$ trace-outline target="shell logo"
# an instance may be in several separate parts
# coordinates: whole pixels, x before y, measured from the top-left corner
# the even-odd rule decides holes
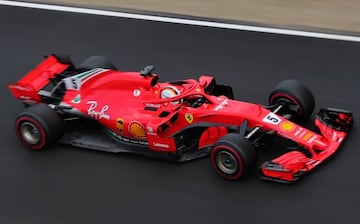
[[[283,122],[280,124],[280,128],[285,131],[289,131],[289,132],[295,129],[295,125],[291,122],[286,121],[284,122]]]
[[[146,137],[146,131],[143,125],[140,123],[136,121],[134,121],[129,124],[128,129],[129,133],[133,135],[135,137],[139,138]]]

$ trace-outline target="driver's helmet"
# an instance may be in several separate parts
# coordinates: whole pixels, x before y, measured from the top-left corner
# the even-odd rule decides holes
[[[167,86],[165,87],[161,90],[160,95],[161,99],[166,99],[175,97],[179,95],[180,95],[180,91],[174,86]],[[179,103],[179,101],[174,101],[171,103],[176,104],[174,103]]]

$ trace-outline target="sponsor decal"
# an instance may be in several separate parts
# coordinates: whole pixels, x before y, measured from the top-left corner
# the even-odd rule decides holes
[[[189,124],[193,123],[193,115],[190,113],[185,113],[185,119]]]
[[[332,136],[332,141],[336,141],[338,139],[337,134],[335,131]]]
[[[133,95],[136,97],[140,96],[141,92],[139,89],[135,89],[133,92]]]
[[[116,121],[116,128],[121,132],[125,131],[124,130],[124,120],[121,118],[117,118]]]
[[[308,132],[307,132],[302,139],[306,141],[307,141],[314,135],[312,133]]]
[[[27,96],[20,96],[19,98],[23,103],[31,105],[34,104],[38,103],[38,102],[34,100]]]
[[[332,136],[332,141],[342,142],[343,138],[339,136],[338,136],[337,132],[334,132]]]
[[[146,141],[137,140],[133,139],[126,138],[110,130],[108,130],[109,133],[118,140],[119,140],[125,143],[130,143],[135,144],[144,145],[146,146],[150,144]]]
[[[160,108],[160,104],[158,104],[146,103],[145,106],[147,107]]]
[[[153,128],[150,126],[147,127],[148,133],[153,133]]]
[[[108,105],[104,105],[100,110],[97,110],[98,104],[98,102],[96,101],[88,101],[87,103],[89,106],[88,111],[88,115],[94,118],[95,119],[99,119],[97,120],[103,119],[110,120],[110,115],[106,114],[106,112],[109,108],[109,106]]]
[[[318,165],[321,161],[312,159],[309,159],[307,163],[312,164],[312,166],[314,166]]]
[[[167,144],[160,143],[156,142],[153,142],[153,145],[154,147],[167,148],[167,149],[171,147]]]
[[[31,105],[38,103],[37,101],[30,99],[25,99],[21,101],[23,102],[23,103]]]
[[[29,91],[30,92],[34,90],[32,88],[28,88],[17,85],[13,85],[11,83],[8,87],[12,89],[15,89],[23,91]]]
[[[319,140],[315,139],[314,142],[322,146],[326,147],[327,145],[323,142]]]
[[[70,102],[77,104],[81,102],[81,95],[79,94]]]
[[[300,134],[304,129],[305,128],[300,128],[302,127],[298,128],[294,135],[297,136],[301,135]]]
[[[314,135],[309,139],[308,143],[310,143],[314,142],[317,138],[317,137],[318,136]]]
[[[295,129],[295,125],[291,122],[287,121],[282,122],[280,123],[280,127],[282,130],[290,132],[294,130]]]
[[[66,89],[75,90],[79,90],[81,86],[81,84],[82,84],[80,79],[77,79],[77,78],[73,76],[74,77],[70,77],[66,79],[64,79],[66,87]]]
[[[315,135],[311,132],[310,132],[307,130],[303,128],[299,128],[299,130],[298,128],[294,135],[297,137],[302,139],[303,140],[308,142],[309,143],[316,142],[322,145],[325,143],[319,143],[317,140],[317,135]]]
[[[71,84],[74,90],[75,88],[75,90],[78,89],[78,84],[76,79],[72,78],[71,80]]]
[[[281,118],[275,114],[271,112],[265,116],[262,121],[266,123],[271,123],[269,124],[277,125],[281,122]]]
[[[221,103],[216,106],[214,110],[217,111],[223,109],[226,105],[227,107],[228,101],[228,99],[225,99],[225,100],[221,102]]]
[[[128,128],[129,133],[131,133],[134,137],[141,138],[146,137],[146,131],[144,127],[140,122],[136,121],[132,121],[129,125]]]

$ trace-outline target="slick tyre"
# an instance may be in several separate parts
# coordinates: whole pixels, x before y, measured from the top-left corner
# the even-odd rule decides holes
[[[232,133],[226,135],[217,141],[213,147],[210,153],[210,161],[213,168],[219,176],[225,179],[230,180],[237,180],[249,174],[255,168],[257,160],[257,152],[249,141],[238,134]]]
[[[116,66],[108,59],[106,57],[102,56],[91,56],[81,63],[79,67],[77,68],[80,70],[90,70],[96,68],[101,68],[106,69],[117,70]]]
[[[55,111],[45,104],[39,103],[29,107],[16,118],[15,124],[16,134],[20,141],[28,148],[34,150],[41,150],[46,148],[56,142],[63,133],[64,129],[63,121],[61,119]]]
[[[311,115],[313,111],[315,106],[315,102],[314,97],[311,91],[304,85],[300,82],[296,80],[286,80],[279,83],[271,92],[269,96],[269,105],[281,105],[285,106],[286,111],[292,115],[297,119],[301,121],[306,121]]]

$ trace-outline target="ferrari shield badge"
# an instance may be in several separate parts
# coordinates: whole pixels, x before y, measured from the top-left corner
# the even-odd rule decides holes
[[[190,113],[185,113],[185,119],[188,123],[192,123],[193,121],[193,115]]]

